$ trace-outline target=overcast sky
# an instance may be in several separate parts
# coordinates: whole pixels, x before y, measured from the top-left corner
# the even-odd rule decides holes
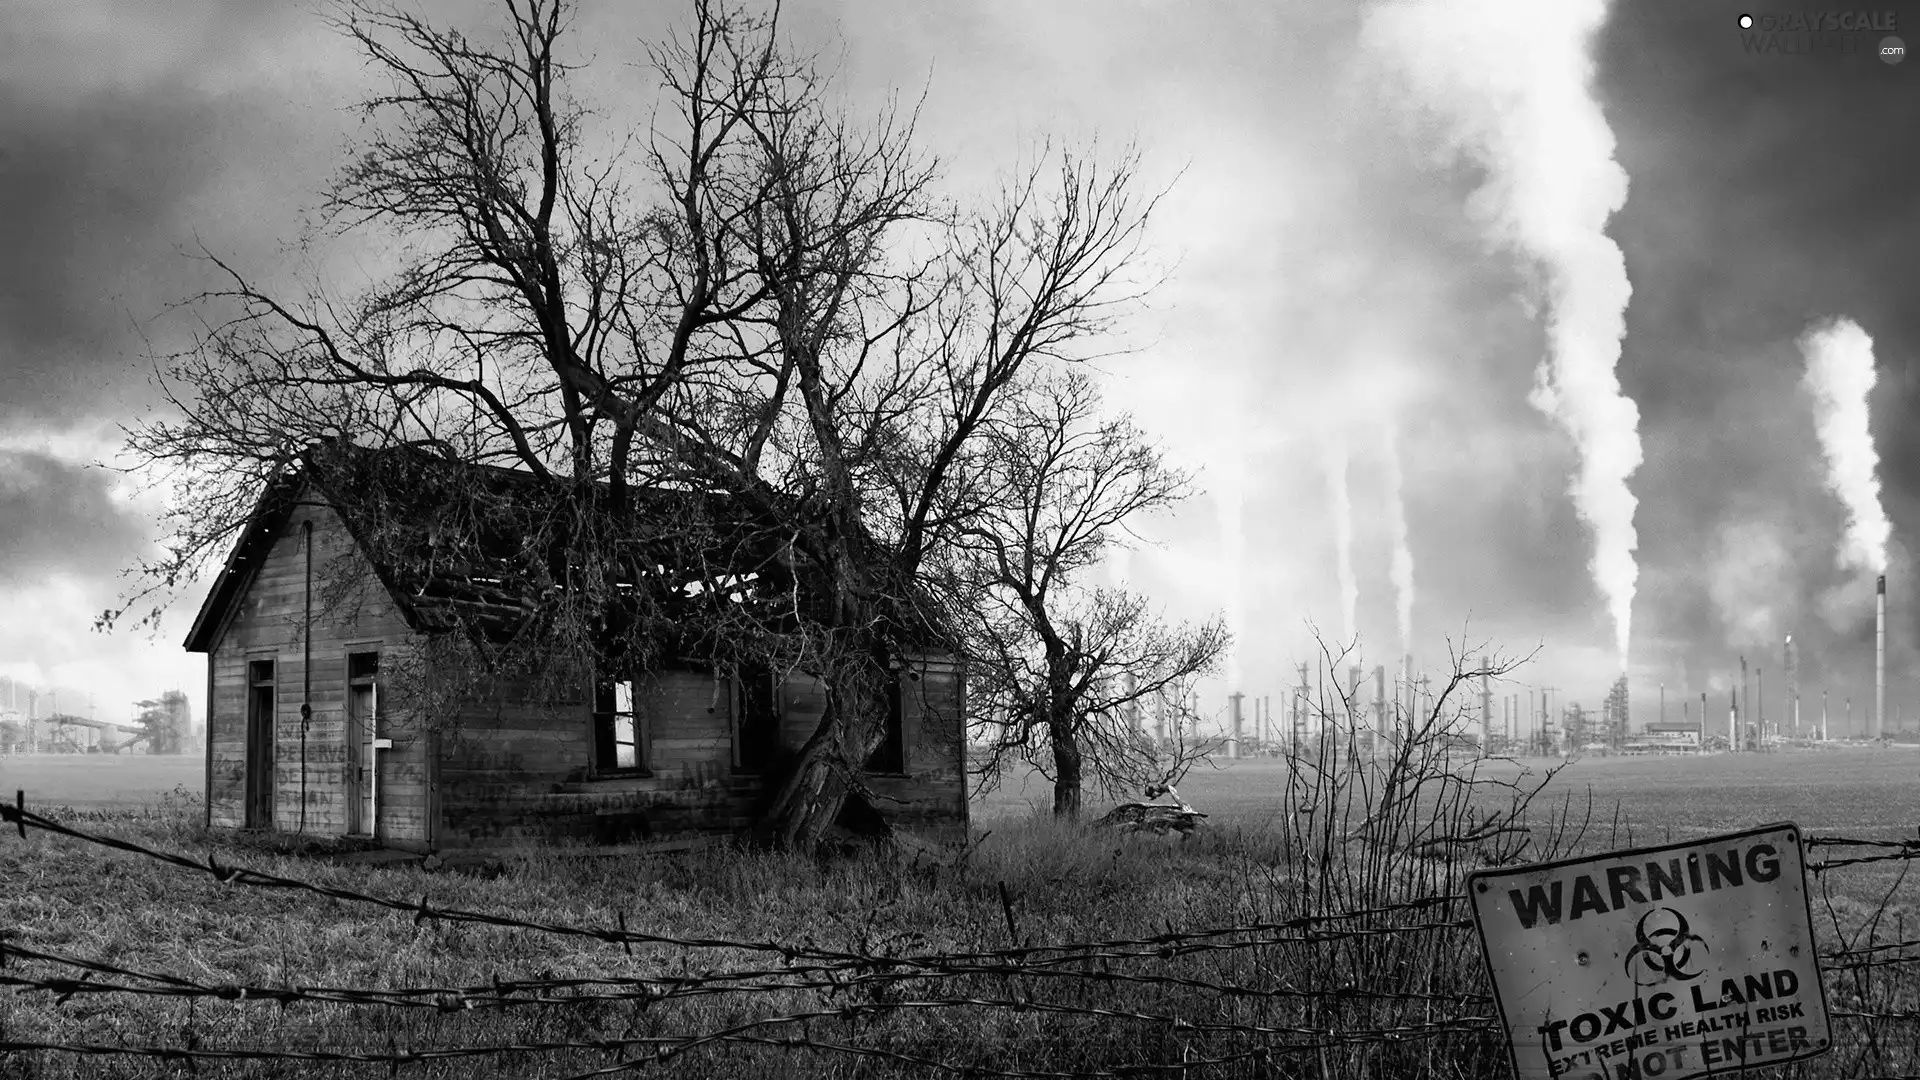
[[[1442,129],[1408,111],[1395,69],[1427,62],[1370,48],[1361,30],[1380,11],[1348,0],[964,0],[789,0],[782,17],[800,40],[830,49],[852,109],[872,109],[891,90],[926,94],[921,129],[955,195],[981,189],[1044,138],[1142,146],[1148,182],[1171,186],[1153,241],[1174,276],[1125,339],[1133,353],[1103,365],[1112,404],[1132,411],[1208,489],[1175,518],[1148,523],[1129,578],[1180,618],[1226,610],[1239,636],[1232,681],[1248,693],[1280,695],[1315,626],[1335,638],[1345,624],[1326,468],[1330,445],[1348,446],[1357,630],[1368,665],[1399,653],[1385,433],[1397,426],[1413,578],[1413,652],[1436,664],[1449,636],[1542,654],[1519,678],[1597,707],[1616,671],[1613,620],[1588,568],[1595,542],[1567,490],[1581,457],[1567,432],[1528,401],[1552,316],[1550,269],[1493,236],[1476,159],[1445,155]],[[1644,462],[1631,478],[1638,542],[1630,669],[1642,720],[1664,680],[1673,712],[1750,658],[1777,696],[1780,637],[1799,636],[1809,714],[1822,688],[1871,700],[1872,597],[1836,565],[1841,507],[1826,487],[1796,340],[1815,320],[1846,315],[1872,335],[1879,374],[1871,415],[1892,526],[1891,701],[1914,687],[1920,624],[1904,545],[1917,520],[1920,234],[1920,61],[1883,64],[1872,32],[1812,55],[1748,52],[1736,23],[1740,4],[1640,0],[1615,4],[1591,42],[1592,89],[1628,182],[1625,205],[1606,225],[1632,285],[1617,376],[1637,408]],[[357,59],[306,4],[26,0],[0,26],[0,675],[62,687],[62,710],[91,694],[103,719],[174,685],[203,707],[204,663],[179,648],[200,597],[186,597],[156,638],[88,629],[122,586],[118,573],[157,539],[133,479],[89,465],[114,455],[116,428],[154,403],[145,354],[179,344],[190,323],[169,306],[213,281],[184,250],[201,243],[266,281],[293,286],[303,218],[358,120],[346,108],[373,87]],[[610,129],[646,123],[653,86],[633,61],[677,12],[676,5],[585,4],[574,55],[593,62],[575,89]],[[1505,5],[1511,16],[1465,16],[1443,44],[1470,76],[1521,68],[1537,35],[1533,4]],[[487,33],[493,4],[447,0],[426,5],[435,20]],[[313,266],[342,291],[356,286],[354,252],[336,246]],[[1899,12],[1920,42],[1920,5],[1879,4]]]

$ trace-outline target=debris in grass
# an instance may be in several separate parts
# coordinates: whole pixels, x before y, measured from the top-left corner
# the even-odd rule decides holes
[[[1176,806],[1157,803],[1130,803],[1119,804],[1095,822],[1096,826],[1116,829],[1129,833],[1147,832],[1159,835],[1190,834],[1203,823],[1207,815],[1183,805]]]

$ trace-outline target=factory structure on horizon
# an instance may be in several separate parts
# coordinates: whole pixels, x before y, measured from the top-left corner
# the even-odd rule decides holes
[[[85,716],[61,710],[58,693],[0,675],[0,755],[40,753],[51,754],[183,754],[196,752],[201,744],[186,693],[172,689],[154,698],[131,703],[131,716],[122,722],[99,719],[94,702],[88,701]]]
[[[1329,742],[1368,755],[1382,755],[1410,736],[1438,741],[1450,753],[1507,756],[1568,756],[1581,754],[1763,751],[1901,736],[1897,703],[1889,715],[1886,680],[1886,574],[1876,580],[1872,707],[1856,727],[1851,694],[1833,701],[1823,688],[1817,716],[1802,706],[1799,647],[1789,633],[1781,646],[1785,675],[1773,714],[1768,716],[1765,670],[1740,657],[1740,678],[1720,698],[1707,691],[1678,694],[1678,717],[1670,713],[1665,682],[1659,683],[1657,711],[1647,709],[1636,726],[1626,674],[1616,677],[1596,710],[1550,686],[1495,692],[1494,676],[1480,670],[1471,656],[1439,676],[1421,671],[1410,653],[1391,671],[1380,663],[1367,672],[1356,660],[1339,679],[1306,663],[1294,664],[1296,679],[1281,695],[1277,715],[1273,695],[1230,690],[1219,727],[1217,755],[1228,758],[1319,754]],[[1203,715],[1197,698],[1175,709],[1157,708],[1150,728],[1136,711],[1133,727],[1156,742],[1195,735]]]

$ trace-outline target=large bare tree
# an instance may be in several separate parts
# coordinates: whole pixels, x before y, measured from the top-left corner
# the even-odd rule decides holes
[[[1232,640],[1219,617],[1198,625],[1170,625],[1153,613],[1144,595],[1090,583],[1086,576],[1116,543],[1126,543],[1128,521],[1178,504],[1188,494],[1190,477],[1171,466],[1128,417],[1100,418],[1097,389],[1083,370],[1071,369],[1028,376],[1008,393],[995,422],[979,446],[988,497],[951,549],[956,585],[952,592],[967,599],[960,622],[966,628],[974,697],[989,753],[974,768],[985,784],[997,779],[1008,759],[1032,763],[1054,782],[1054,814],[1077,818],[1089,779],[1108,795],[1168,780],[1190,762],[1182,723],[1170,743],[1147,738],[1140,717],[1143,711],[1165,709],[1171,701],[1181,717],[1193,681],[1213,671]]]
[[[340,296],[320,285],[283,295],[209,252],[226,285],[197,298],[208,332],[159,366],[172,414],[131,429],[135,459],[171,471],[177,485],[168,556],[146,566],[126,602],[101,620],[156,619],[165,596],[211,563],[251,512],[253,493],[317,442],[417,446],[451,462],[504,465],[544,486],[551,511],[520,523],[540,571],[493,587],[487,603],[540,616],[523,649],[645,656],[644,649],[609,649],[607,610],[660,568],[633,535],[669,543],[677,529],[724,533],[749,520],[759,546],[775,535],[782,572],[821,601],[770,614],[768,603],[631,611],[618,621],[637,645],[669,615],[728,649],[816,675],[827,690],[824,715],[766,813],[768,833],[793,847],[812,847],[859,784],[860,767],[884,738],[885,684],[937,603],[927,566],[979,513],[978,444],[1008,388],[1025,369],[1077,360],[1145,288],[1135,272],[1153,200],[1136,195],[1138,158],[1043,152],[976,210],[954,209],[936,194],[937,163],[921,148],[910,109],[858,119],[842,111],[822,70],[784,44],[774,20],[715,0],[693,0],[686,29],[647,51],[663,93],[650,127],[623,136],[567,94],[570,11],[564,0],[505,0],[505,40],[487,44],[382,3],[350,3],[334,21],[391,86],[365,104],[369,132],[322,195],[325,224],[372,245],[390,272]],[[651,512],[640,489],[710,492],[737,508],[732,524]],[[478,512],[436,523],[434,544],[479,543]],[[396,536],[411,527],[392,507]],[[680,597],[678,579],[654,595]],[[528,670],[556,670],[530,654]]]

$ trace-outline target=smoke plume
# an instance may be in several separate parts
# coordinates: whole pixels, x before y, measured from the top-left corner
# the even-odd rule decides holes
[[[1350,457],[1345,435],[1335,434],[1329,437],[1326,447],[1326,467],[1329,495],[1332,503],[1336,548],[1336,567],[1341,599],[1342,628],[1340,644],[1347,647],[1356,640],[1356,615],[1358,591],[1353,558],[1354,525],[1348,475]]]
[[[1606,0],[1447,2],[1393,0],[1369,11],[1362,32],[1363,43],[1397,72],[1413,106],[1441,122],[1450,155],[1466,155],[1485,169],[1485,180],[1468,205],[1494,238],[1536,263],[1546,293],[1548,354],[1537,371],[1530,403],[1554,419],[1576,443],[1581,463],[1570,489],[1580,516],[1592,529],[1595,548],[1589,568],[1612,618],[1621,666],[1626,666],[1637,575],[1636,500],[1626,482],[1642,462],[1637,406],[1622,394],[1616,371],[1630,290],[1621,249],[1603,232],[1609,219],[1625,202],[1628,178],[1614,159],[1615,140],[1591,91],[1594,69],[1590,43],[1606,18]]]
[[[1780,640],[1784,628],[1792,624],[1793,605],[1799,593],[1795,580],[1794,561],[1780,528],[1768,522],[1751,521],[1726,524],[1720,531],[1719,544],[1709,568],[1709,592],[1726,631],[1728,644],[1736,648],[1765,648]]]
[[[1221,597],[1227,627],[1235,636],[1228,648],[1224,668],[1228,691],[1239,690],[1242,677],[1238,643],[1245,625],[1242,597],[1245,586],[1245,546],[1244,529],[1245,477],[1241,462],[1236,457],[1216,461],[1217,468],[1209,470],[1209,484],[1217,510],[1223,562],[1221,580],[1224,587]]]
[[[1828,467],[1827,484],[1844,506],[1847,521],[1837,556],[1840,567],[1876,575],[1886,573],[1890,523],[1881,505],[1877,455],[1870,430],[1868,397],[1876,381],[1871,337],[1856,323],[1843,317],[1814,325],[1797,342],[1808,364],[1803,383],[1813,399],[1816,430]]]
[[[1397,425],[1389,418],[1383,432],[1383,453],[1386,476],[1388,525],[1393,545],[1389,575],[1395,588],[1399,651],[1403,656],[1411,651],[1414,596],[1414,566],[1409,541],[1409,533],[1405,508],[1403,474],[1398,449]]]

